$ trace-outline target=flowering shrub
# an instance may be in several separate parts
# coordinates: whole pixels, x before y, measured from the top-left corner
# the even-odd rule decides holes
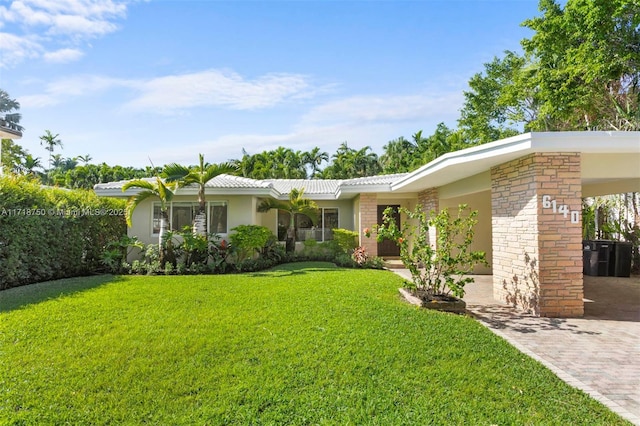
[[[400,207],[400,212],[406,215],[409,220],[405,221],[400,229],[393,216],[393,208],[389,207],[383,212],[383,224],[377,227],[378,241],[386,238],[396,242],[400,249],[400,257],[404,265],[411,272],[413,288],[424,292],[428,295],[448,295],[452,292],[455,297],[463,297],[465,284],[475,281],[468,275],[477,264],[487,264],[484,251],[469,251],[474,235],[474,227],[477,222],[477,211],[465,212],[468,208],[466,204],[460,204],[457,217],[451,218],[448,209],[443,209],[437,214],[431,211],[428,217],[419,204],[413,211]],[[435,247],[431,246],[429,239],[429,226],[436,228],[437,238]]]

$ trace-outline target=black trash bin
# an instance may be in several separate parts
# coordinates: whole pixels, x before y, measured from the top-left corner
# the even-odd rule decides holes
[[[614,242],[609,240],[585,240],[583,243],[583,273],[592,276],[609,276],[610,268],[610,264]],[[588,266],[587,263],[587,255],[588,257]]]
[[[597,276],[598,268],[598,252],[591,249],[591,245],[583,241],[583,274],[589,276]]]
[[[630,277],[631,270],[632,250],[632,243],[628,242],[614,242],[609,267],[609,276],[622,277]]]

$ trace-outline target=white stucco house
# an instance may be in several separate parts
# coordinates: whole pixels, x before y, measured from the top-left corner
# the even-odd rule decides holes
[[[640,132],[541,132],[525,134],[446,154],[412,172],[343,180],[256,180],[226,175],[215,178],[207,186],[209,229],[224,237],[238,224],[256,224],[265,226],[281,237],[289,218],[275,212],[259,213],[256,208],[263,198],[286,199],[292,188],[304,188],[306,197],[313,199],[321,209],[320,221],[315,228],[301,217],[297,225],[299,240],[311,238],[321,241],[331,238],[331,229],[338,227],[359,231],[361,244],[372,254],[384,257],[398,255],[394,243],[377,243],[374,238],[366,238],[360,231],[380,222],[381,212],[388,206],[402,206],[411,209],[420,203],[426,211],[448,208],[464,203],[479,211],[474,250],[484,250],[490,263],[490,268],[480,268],[475,272],[493,275],[494,297],[541,316],[574,317],[583,315],[582,244],[581,203],[582,197],[640,191]],[[150,199],[139,205],[133,215],[133,226],[128,233],[147,243],[156,242],[159,225],[159,204]],[[178,191],[171,205],[170,220],[173,230],[190,224],[196,209],[197,188],[187,188]],[[127,197],[135,193],[133,189],[122,192],[123,181],[95,185],[95,192],[100,196]]]

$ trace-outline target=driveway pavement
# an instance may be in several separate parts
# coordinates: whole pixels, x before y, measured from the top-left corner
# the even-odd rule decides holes
[[[640,277],[624,278],[585,276],[585,317],[564,319],[534,317],[494,300],[492,294],[492,276],[474,276],[476,282],[465,287],[466,293],[467,310],[483,324],[524,353],[541,362],[567,383],[584,391],[633,423],[640,426]],[[410,276],[407,270],[393,269],[392,271],[406,278]]]

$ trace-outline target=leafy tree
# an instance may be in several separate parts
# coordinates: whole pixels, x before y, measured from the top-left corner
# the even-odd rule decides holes
[[[527,99],[521,99],[524,91],[519,84],[525,63],[524,59],[513,52],[507,51],[504,58],[494,58],[492,62],[485,64],[485,72],[474,75],[469,82],[470,90],[464,92],[465,101],[458,124],[463,131],[468,144],[473,145],[486,143],[518,134],[517,125],[533,115],[525,106],[532,102]]]
[[[477,74],[469,81],[471,91],[465,92],[465,101],[459,122],[468,144],[484,143],[516,134],[521,127],[526,131],[579,130],[640,130],[640,2],[625,0],[568,0],[564,8],[554,0],[540,0],[539,8],[543,15],[525,21],[523,25],[534,31],[533,37],[521,41],[525,53],[523,57],[509,51],[485,65],[485,73]]]
[[[182,187],[193,184],[198,185],[198,194],[199,212],[194,220],[193,227],[194,234],[207,235],[207,220],[205,190],[206,184],[214,178],[222,174],[232,173],[236,171],[236,167],[230,163],[212,164],[204,163],[204,154],[199,154],[199,165],[190,168],[174,163],[164,166],[163,174],[167,182],[176,182],[178,187]]]
[[[4,172],[15,172],[17,173],[21,171],[21,167],[28,152],[11,139],[2,139],[1,144],[1,163]]]
[[[303,215],[309,218],[313,224],[317,224],[319,210],[317,205],[314,201],[304,197],[304,188],[299,189],[293,188],[289,194],[289,201],[284,201],[276,200],[271,198],[263,200],[258,207],[258,212],[266,212],[273,209],[289,213],[290,217],[290,223],[287,232],[287,239],[292,242],[292,247],[295,248],[295,221],[296,215]]]
[[[160,264],[163,269],[166,263],[166,236],[169,221],[168,210],[170,203],[173,198],[177,185],[173,183],[166,184],[163,180],[156,176],[154,183],[147,180],[138,179],[127,182],[122,188],[123,192],[131,188],[139,188],[143,190],[129,197],[126,204],[125,213],[126,220],[128,227],[132,226],[132,216],[135,209],[141,202],[151,197],[159,198],[161,218],[159,237],[159,244]]]
[[[554,0],[541,0],[539,6],[543,15],[526,21],[522,24],[536,32],[531,38],[521,41],[525,50],[532,59],[533,71],[527,83],[537,91],[540,103],[538,115],[528,124],[532,130],[640,130],[640,2],[627,0],[568,0],[564,9]]]

